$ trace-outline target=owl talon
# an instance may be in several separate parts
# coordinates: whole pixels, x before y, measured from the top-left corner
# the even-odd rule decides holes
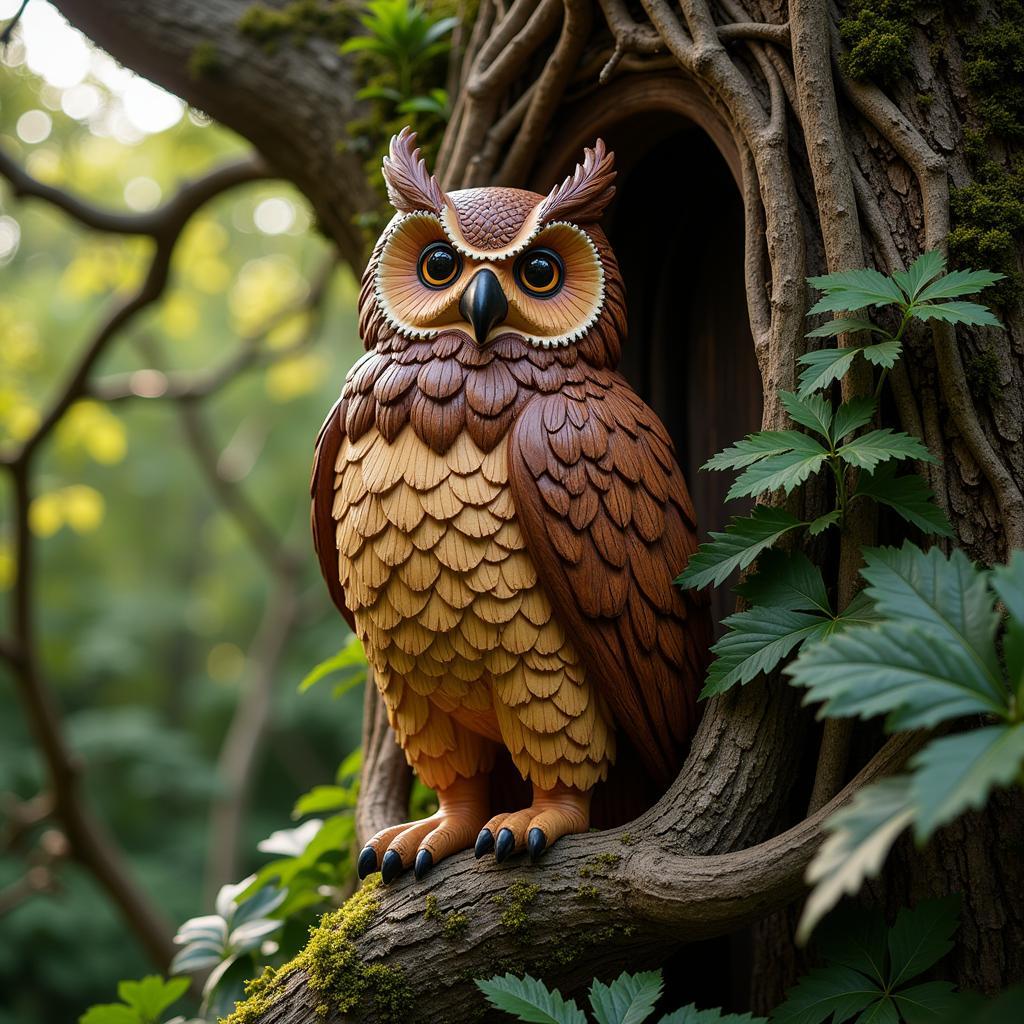
[[[515,836],[511,829],[503,828],[499,832],[495,844],[495,860],[499,863],[503,862],[515,848],[516,844]]]
[[[433,866],[433,858],[429,850],[421,849],[417,854],[414,866],[414,876],[417,881],[421,880]]]
[[[388,850],[385,854],[381,864],[381,872],[383,883],[390,883],[401,872],[403,867],[402,860],[399,854],[392,850]]]
[[[378,870],[378,859],[376,850],[371,846],[367,846],[360,853],[357,863],[357,873],[360,880],[364,879],[370,874]]]
[[[528,840],[528,850],[531,861],[536,861],[543,852],[547,844],[546,836],[541,828],[535,827],[530,829]]]
[[[492,852],[495,847],[495,839],[493,833],[485,827],[480,832],[477,838],[474,850],[475,856],[478,860],[488,853]]]

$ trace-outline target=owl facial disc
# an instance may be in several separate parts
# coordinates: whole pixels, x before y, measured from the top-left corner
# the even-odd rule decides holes
[[[614,192],[612,158],[599,141],[569,178],[545,197],[519,188],[480,188],[444,193],[414,147],[415,135],[405,129],[394,140],[383,167],[389,195],[398,212],[386,229],[373,272],[377,306],[392,329],[406,337],[423,340],[451,330],[462,330],[482,346],[501,334],[514,333],[540,349],[567,346],[581,340],[601,316],[605,298],[605,271],[597,248],[584,226],[597,221]]]

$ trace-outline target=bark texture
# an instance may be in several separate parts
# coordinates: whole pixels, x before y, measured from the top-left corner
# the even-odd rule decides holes
[[[887,93],[843,74],[837,8],[820,0],[640,0],[511,0],[482,0],[452,78],[459,86],[436,170],[446,188],[488,183],[547,187],[567,170],[596,130],[624,131],[624,119],[683,117],[711,137],[737,182],[744,204],[746,307],[764,393],[764,427],[786,426],[775,391],[794,386],[796,357],[804,351],[805,276],[867,263],[888,272],[904,268],[923,249],[944,248],[950,225],[949,187],[968,183],[963,131],[972,119],[963,78],[963,43],[924,18],[913,26],[912,66]],[[867,778],[892,769],[913,739],[889,745],[872,755],[848,728],[812,729],[787,687],[771,680],[711,701],[683,771],[657,807],[623,832],[590,835],[557,845],[539,864],[480,865],[467,856],[440,865],[424,883],[402,880],[385,892],[370,927],[352,940],[359,961],[400,969],[413,1002],[402,1020],[468,1020],[482,1011],[471,979],[508,967],[541,971],[553,983],[570,986],[612,967],[662,959],[670,949],[760,921],[753,966],[755,1010],[773,1005],[799,963],[790,941],[792,905],[826,813]],[[284,43],[271,55],[244,40],[236,25],[248,4],[240,1],[57,0],[68,17],[120,60],[172,89],[249,138],[273,167],[304,190],[352,266],[359,270],[364,246],[351,218],[375,205],[358,160],[337,145],[355,109],[350,70],[329,42]],[[1008,333],[962,332],[940,325],[910,334],[905,361],[892,376],[890,419],[945,456],[927,475],[969,554],[991,564],[1024,544],[1024,338],[1018,304],[1002,309]],[[948,891],[966,891],[968,923],[948,964],[953,981],[989,991],[1024,975],[1024,888],[1010,852],[1020,844],[1020,800],[1013,795],[998,798],[984,817],[966,818],[938,836],[923,857],[904,850],[873,895],[892,904]],[[357,825],[362,836],[403,818],[408,775],[374,690],[367,692],[363,786]],[[252,1018],[265,1024],[312,1023],[319,997],[294,973],[275,1004]],[[863,521],[837,557],[843,569],[840,601],[849,599],[858,546],[878,537],[878,523]],[[213,43],[224,67],[216,79],[195,79],[184,69],[201,43]],[[963,360],[991,352],[998,386],[973,393]],[[447,938],[423,909],[429,893],[444,914],[466,915],[464,931]],[[389,1019],[366,1000],[344,1019]]]

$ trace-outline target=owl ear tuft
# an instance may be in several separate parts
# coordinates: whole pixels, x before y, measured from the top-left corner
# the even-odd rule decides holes
[[[440,214],[445,204],[444,195],[436,179],[427,169],[425,161],[420,155],[420,150],[415,146],[416,132],[406,125],[390,142],[389,153],[383,160],[382,172],[386,183],[389,200],[395,209],[401,212],[430,211]]]
[[[585,149],[583,163],[577,165],[574,172],[548,194],[541,207],[540,216],[541,223],[557,220],[568,220],[579,223],[599,221],[615,192],[614,182],[616,175],[614,164],[614,154],[607,151],[603,140],[598,139],[593,148]]]

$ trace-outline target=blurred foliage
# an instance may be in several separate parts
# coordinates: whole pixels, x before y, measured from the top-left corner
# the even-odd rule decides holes
[[[174,922],[202,913],[209,804],[219,789],[215,764],[231,715],[250,684],[250,648],[268,592],[268,576],[238,528],[219,508],[201,479],[169,402],[143,399],[108,405],[90,399],[74,405],[40,459],[30,525],[40,541],[36,569],[44,670],[56,688],[72,744],[83,760],[88,795],[125,847],[140,882]],[[118,340],[100,365],[98,376],[149,368],[191,370],[219,363],[281,307],[302,296],[328,252],[327,242],[310,231],[311,213],[297,192],[279,183],[259,183],[233,191],[205,208],[189,226],[179,245],[166,297]],[[0,445],[27,437],[112,300],[138,283],[151,242],[91,233],[43,202],[15,200],[0,182]],[[148,136],[125,125],[117,90],[127,73],[96,53],[87,79],[61,90],[28,71],[17,36],[0,67],[0,146],[37,178],[113,209],[146,209],[172,196],[178,183],[248,149],[242,141],[192,110],[169,129]],[[352,277],[339,271],[328,294],[325,331],[311,346],[245,375],[205,404],[224,478],[241,486],[279,532],[302,550],[307,543],[308,477],[312,440],[357,350]],[[150,965],[106,898],[76,865],[57,867],[58,890],[23,901],[2,919],[0,1024],[72,1021],[91,1003],[109,1003],[120,978],[142,976]],[[309,668],[340,648],[346,634],[309,556],[301,585],[311,611],[290,639],[280,667],[271,722],[241,840],[244,873],[260,866],[257,842],[286,820],[297,793],[334,784],[337,762],[358,743],[361,703],[357,692],[333,702],[327,686],[298,697],[297,686]],[[6,802],[31,799],[45,784],[44,772],[6,670],[0,671],[0,816]],[[11,850],[0,849],[0,892],[24,876],[42,825]],[[9,508],[0,517],[0,606],[8,614],[13,573]],[[263,342],[269,349],[289,347],[303,333],[305,317],[286,318]],[[336,847],[336,878],[346,855]]]

